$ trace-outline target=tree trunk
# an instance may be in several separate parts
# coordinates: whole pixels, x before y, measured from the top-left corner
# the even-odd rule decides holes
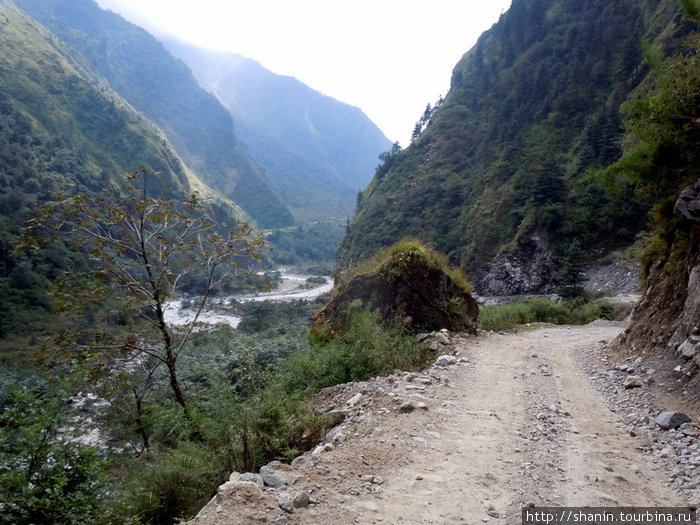
[[[188,409],[185,398],[178,380],[175,358],[170,349],[166,349],[166,365],[168,369],[170,380],[170,385],[175,397],[176,402],[182,406],[186,414],[188,413]]]
[[[137,425],[137,431],[141,437],[143,444],[143,448],[142,452],[148,449],[150,444],[149,439],[150,437],[143,420],[144,411],[143,408],[143,401],[141,397],[140,398],[135,388],[133,391],[136,402],[136,417],[135,421]]]

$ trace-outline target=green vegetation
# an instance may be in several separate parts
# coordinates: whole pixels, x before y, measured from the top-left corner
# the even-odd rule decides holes
[[[137,418],[140,422],[144,414],[143,402],[159,368],[166,368],[175,401],[181,406],[188,421],[195,425],[179,379],[178,362],[197,321],[214,291],[235,277],[240,266],[249,274],[260,259],[258,252],[263,241],[254,235],[248,224],[237,224],[228,229],[226,224],[216,224],[195,192],[184,203],[165,197],[154,197],[149,194],[151,174],[145,169],[129,173],[124,189],[111,182],[101,195],[80,194],[40,208],[37,217],[29,221],[23,240],[29,248],[63,240],[65,244],[87,255],[91,261],[92,277],[67,273],[57,281],[54,290],[55,303],[62,310],[82,312],[87,309],[100,310],[99,303],[119,304],[122,323],[127,326],[126,335],[111,326],[111,335],[101,326],[93,327],[86,332],[65,331],[63,346],[69,350],[104,354],[107,359],[117,351],[128,361],[137,361],[144,372],[142,381],[127,385],[134,392]],[[186,290],[198,295],[194,319],[181,330],[175,332],[165,318],[168,303]],[[148,434],[142,432],[144,450],[149,446]]]
[[[352,267],[340,275],[341,280],[347,281],[358,275],[370,275],[375,274],[382,275],[387,281],[392,281],[412,278],[415,271],[423,272],[427,278],[427,272],[431,270],[437,270],[447,275],[465,292],[472,293],[472,287],[467,277],[462,271],[451,264],[447,257],[430,248],[420,241],[413,239],[398,242],[387,248],[380,250],[375,256]]]
[[[646,278],[652,265],[663,261],[668,273],[673,273],[679,262],[687,256],[693,226],[673,213],[674,204],[684,187],[696,181],[700,175],[697,167],[700,163],[700,123],[697,117],[700,113],[700,35],[696,30],[684,39],[680,55],[674,58],[663,60],[656,48],[650,45],[646,46],[647,56],[652,66],[652,74],[649,84],[641,94],[624,105],[626,136],[626,148],[621,159],[595,175],[612,185],[621,179],[630,181],[638,193],[653,200],[654,204],[650,214],[652,219],[643,256],[643,273]],[[700,22],[698,3],[693,0],[685,0],[683,4],[689,16],[693,17],[696,25]]]
[[[64,502],[74,510],[86,508],[81,523],[123,522],[170,523],[193,514],[209,499],[231,471],[253,471],[273,459],[290,460],[316,443],[327,429],[338,422],[338,415],[318,416],[310,407],[311,394],[339,382],[362,380],[400,368],[413,370],[425,365],[428,352],[399,325],[379,323],[376,316],[357,304],[350,306],[348,331],[342,338],[327,342],[310,341],[306,336],[311,315],[319,304],[301,302],[288,304],[261,303],[248,305],[240,329],[222,328],[194,334],[178,361],[182,389],[188,393],[197,434],[173,401],[167,373],[159,369],[151,376],[152,384],[143,410],[137,418],[134,406],[127,411],[119,398],[132,396],[127,390],[115,395],[112,382],[102,380],[95,382],[90,371],[91,362],[78,359],[62,373],[75,391],[87,388],[111,400],[109,407],[92,415],[101,430],[111,437],[112,446],[103,460],[94,455],[94,449],[81,447],[69,440],[44,442],[51,451],[64,445],[81,454],[71,474],[79,480],[90,474],[92,485],[64,484],[61,477],[51,477],[65,489]],[[17,404],[10,395],[2,395],[2,421],[17,421],[1,450],[14,454],[15,432],[42,424],[41,411],[32,410],[21,421],[15,416]],[[15,501],[20,478],[28,473],[18,457],[4,476],[0,496],[5,501]],[[133,384],[144,372],[137,367],[130,371],[122,370],[117,381]],[[39,470],[51,469],[51,461],[43,456],[36,465]],[[66,405],[57,402],[50,406],[60,409],[56,417],[67,417]],[[8,391],[21,381],[18,377],[3,384]],[[99,490],[106,498],[96,497],[88,501],[87,496]],[[32,523],[18,514],[15,523]],[[148,433],[148,448],[143,447],[143,432]],[[56,501],[45,504],[57,512]],[[106,504],[112,513],[102,515]]]
[[[480,329],[490,331],[501,331],[508,330],[531,323],[574,324],[586,324],[597,319],[613,320],[618,318],[622,312],[616,312],[612,306],[604,301],[597,301],[579,300],[556,303],[545,298],[531,298],[520,300],[512,304],[496,306],[487,306],[480,308],[478,323]]]
[[[294,222],[290,211],[271,187],[261,166],[256,163],[235,135],[231,116],[215,97],[201,88],[185,65],[168,53],[158,41],[143,29],[114,14],[103,10],[91,0],[16,0],[16,4],[45,26],[63,42],[56,49],[87,78],[95,84],[106,84],[162,130],[183,161],[202,181],[239,205],[262,227],[285,227]],[[83,109],[77,122],[94,124],[96,133],[106,132],[100,121],[100,113],[88,106]],[[129,166],[122,166],[123,170],[148,162],[132,152]],[[132,139],[123,141],[122,147],[128,147]],[[151,166],[158,171],[161,166]]]
[[[308,221],[304,224],[282,229],[276,229],[267,234],[265,238],[270,245],[270,257],[275,263],[285,266],[294,266],[316,264],[325,264],[332,267],[335,263],[335,253],[346,230],[346,219],[320,219]]]
[[[335,337],[345,332],[347,324],[348,306],[356,300],[375,310],[386,322],[398,316],[406,327],[414,331],[428,331],[446,328],[451,330],[473,332],[478,309],[471,295],[471,285],[462,271],[452,265],[447,258],[416,240],[404,240],[382,250],[373,257],[336,273],[336,285],[330,301],[316,314],[313,330],[314,336],[322,339]]]
[[[408,235],[432,244],[471,276],[479,276],[496,255],[517,249],[519,237],[535,231],[546,236],[556,256],[563,256],[572,239],[578,239],[585,260],[591,260],[594,254],[631,243],[643,228],[654,198],[634,191],[634,185],[621,180],[614,191],[589,174],[618,160],[622,153],[623,121],[619,106],[649,82],[650,69],[645,62],[642,40],[650,41],[666,55],[678,56],[680,40],[693,29],[679,18],[680,8],[676,0],[658,2],[630,0],[573,4],[563,0],[542,0],[530,2],[517,1],[455,66],[450,92],[409,147],[385,153],[372,181],[358,200],[356,216],[338,252],[340,260],[353,263]]]
[[[108,523],[116,515],[108,508],[109,498],[104,491],[107,486],[107,462],[101,458],[96,448],[79,444],[76,440],[79,431],[71,428],[64,406],[65,398],[55,393],[41,392],[25,387],[12,392],[4,400],[0,417],[0,495],[2,501],[1,524],[59,523],[71,524],[88,523]]]
[[[61,47],[55,38],[36,24],[32,24],[16,10],[2,4],[0,8],[0,174],[0,301],[4,306],[0,315],[0,335],[5,336],[17,330],[34,330],[37,335],[41,333],[44,316],[52,309],[44,293],[46,283],[53,280],[64,270],[85,271],[86,263],[82,253],[69,250],[65,245],[56,244],[30,256],[13,251],[13,247],[26,220],[36,216],[37,207],[53,201],[57,194],[100,193],[109,178],[118,178],[137,162],[160,174],[151,181],[153,192],[169,187],[173,195],[188,193],[191,187],[189,178],[176,154],[158,133],[117,96],[88,81],[81,73],[80,67],[71,65],[58,51]],[[231,210],[217,205],[219,218],[232,216]]]

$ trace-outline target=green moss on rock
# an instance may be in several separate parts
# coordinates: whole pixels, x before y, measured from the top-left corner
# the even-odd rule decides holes
[[[468,279],[460,270],[450,264],[447,258],[415,240],[405,240],[381,251],[372,258],[361,263],[343,275],[337,276],[335,289],[329,302],[315,314],[313,332],[316,337],[329,338],[342,333],[346,330],[348,304],[358,300],[378,311],[382,320],[388,323],[400,321],[404,326],[413,331],[427,331],[445,328],[454,331],[475,332],[478,307],[471,294],[472,288]]]

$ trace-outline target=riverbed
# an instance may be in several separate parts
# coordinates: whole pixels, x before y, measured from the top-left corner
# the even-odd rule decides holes
[[[241,321],[241,317],[227,312],[229,304],[259,301],[270,301],[277,302],[299,300],[310,300],[330,292],[333,287],[333,281],[331,277],[324,277],[327,283],[308,286],[307,279],[315,276],[298,273],[292,270],[283,268],[280,272],[280,283],[271,291],[212,299],[208,303],[206,308],[200,315],[197,322],[212,325],[225,324],[236,328]],[[165,315],[166,322],[172,325],[180,326],[190,323],[194,318],[196,311],[191,308],[183,308],[183,301],[180,299],[169,302],[166,306]]]

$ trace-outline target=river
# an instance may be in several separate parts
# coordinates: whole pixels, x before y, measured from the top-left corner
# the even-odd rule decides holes
[[[240,322],[241,317],[227,312],[227,307],[232,301],[242,303],[256,301],[272,301],[276,302],[297,300],[301,299],[310,300],[331,291],[333,287],[333,281],[331,277],[325,277],[326,283],[307,288],[307,279],[313,276],[297,273],[288,269],[280,268],[281,281],[273,291],[212,299],[208,304],[206,309],[199,315],[198,322],[212,325],[221,324],[226,324],[236,328]],[[182,308],[183,301],[179,299],[170,302],[166,305],[165,314],[166,322],[172,325],[181,326],[191,322],[196,312],[191,308]]]

